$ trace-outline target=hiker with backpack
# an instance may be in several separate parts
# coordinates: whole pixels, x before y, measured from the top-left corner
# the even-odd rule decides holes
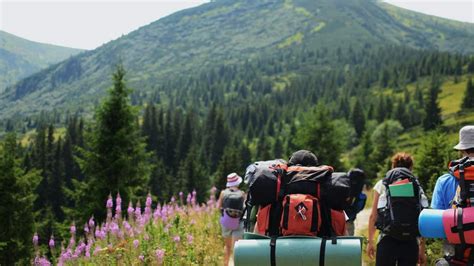
[[[246,173],[246,182],[249,186],[249,192],[248,213],[258,208],[255,226],[253,232],[260,234],[274,237],[278,236],[299,235],[328,237],[346,235],[346,216],[343,210],[350,197],[350,182],[346,173],[334,173],[332,167],[318,164],[318,159],[312,152],[305,150],[299,150],[290,157],[288,163],[280,159],[270,161],[256,162],[248,167]]]
[[[449,173],[443,175],[438,178],[434,187],[431,208],[436,209],[446,210],[454,208],[457,219],[456,219],[457,227],[450,230],[457,229],[457,232],[451,231],[458,235],[459,243],[450,243],[446,241],[443,248],[444,250],[445,258],[437,260],[436,265],[474,265],[474,246],[473,248],[474,239],[469,238],[466,233],[473,229],[468,227],[469,223],[457,223],[457,221],[461,221],[470,219],[470,210],[472,207],[472,198],[474,198],[474,126],[470,125],[462,128],[459,133],[459,143],[453,148],[459,152],[462,158],[458,160],[452,161],[449,165]]]
[[[367,253],[371,259],[376,258],[376,265],[384,266],[395,265],[401,266],[408,265],[426,264],[425,246],[423,239],[419,237],[418,226],[418,218],[422,209],[428,207],[428,201],[416,177],[412,174],[413,162],[411,155],[404,153],[397,153],[392,158],[392,169],[386,173],[386,176],[375,184],[372,210],[369,219]],[[374,239],[376,228],[380,230],[376,252],[375,247]]]
[[[244,203],[246,194],[238,188],[242,181],[242,177],[235,173],[230,173],[227,177],[226,189],[221,191],[217,204],[219,209],[221,210],[221,216],[220,221],[222,230],[222,234],[225,244],[225,248],[224,265],[227,266],[231,255],[232,254],[234,245],[236,241],[242,238],[244,231],[244,225],[242,220],[242,216],[244,208]]]

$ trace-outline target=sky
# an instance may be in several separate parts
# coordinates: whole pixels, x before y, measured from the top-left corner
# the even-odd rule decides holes
[[[0,0],[0,30],[34,41],[84,49],[93,49],[156,20],[180,10],[193,7],[208,2],[209,0],[95,0]],[[474,22],[474,0],[383,0],[394,5],[424,13],[467,22]]]

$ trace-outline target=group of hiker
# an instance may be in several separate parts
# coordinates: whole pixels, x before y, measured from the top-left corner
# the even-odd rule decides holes
[[[364,208],[367,197],[362,190],[367,183],[364,171],[356,168],[346,172],[337,172],[330,166],[320,164],[316,155],[310,151],[300,150],[292,154],[288,161],[278,159],[253,163],[246,170],[244,178],[233,172],[227,176],[226,189],[221,191],[217,205],[221,210],[221,224],[225,247],[224,265],[228,265],[236,241],[242,238],[245,232],[268,236],[274,241],[280,236],[313,236],[325,239],[354,235],[354,221],[358,213]],[[412,156],[404,152],[398,152],[391,159],[391,169],[373,186],[373,203],[368,224],[367,255],[376,261],[376,265],[426,265],[427,261],[425,243],[420,234],[418,219],[422,210],[430,207],[427,197],[417,178],[412,172],[414,164]],[[459,133],[459,142],[453,149],[460,151],[461,159],[451,162],[446,174],[438,178],[431,198],[431,208],[444,210],[456,208],[455,225],[450,230],[459,237],[455,244],[445,240],[444,251],[445,257],[438,259],[435,265],[474,265],[474,239],[466,239],[465,231],[474,230],[474,217],[466,217],[472,201],[474,201],[474,126],[464,126]],[[238,188],[243,181],[248,187],[247,194]],[[375,238],[377,228],[379,232],[377,240]],[[271,256],[274,265],[274,249]],[[472,219],[471,223],[465,222]]]

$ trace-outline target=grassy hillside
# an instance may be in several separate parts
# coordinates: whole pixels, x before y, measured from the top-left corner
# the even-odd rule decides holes
[[[110,84],[108,79],[113,65],[120,61],[128,71],[128,79],[132,87],[142,92],[161,91],[160,86],[178,78],[198,76],[212,67],[227,66],[273,57],[294,51],[320,51],[324,53],[349,46],[356,51],[368,45],[404,45],[409,47],[469,53],[474,52],[474,44],[463,40],[474,38],[474,31],[466,24],[436,19],[370,0],[325,0],[316,2],[308,0],[260,1],[241,0],[237,1],[223,0],[209,3],[168,16],[94,50],[80,54],[23,80],[0,95],[0,110],[3,116],[26,115],[44,110],[87,109],[94,105]],[[328,67],[328,60],[305,67],[307,72]],[[306,64],[301,61],[294,61],[292,67]],[[283,69],[283,76],[292,73]]]
[[[2,31],[0,31],[0,92],[8,86],[12,85],[19,80],[38,71],[51,65],[52,64],[57,63],[71,56],[78,54],[82,50],[53,45],[34,42],[16,36]]]

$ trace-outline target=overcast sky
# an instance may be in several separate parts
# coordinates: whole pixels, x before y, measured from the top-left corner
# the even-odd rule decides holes
[[[196,6],[209,1],[207,0],[104,0],[97,1],[84,0],[0,0],[0,29],[24,38],[35,41],[85,49],[93,49],[109,41],[117,38],[138,28],[179,10]],[[474,0],[387,0],[387,2],[412,10],[467,22],[474,22]]]

